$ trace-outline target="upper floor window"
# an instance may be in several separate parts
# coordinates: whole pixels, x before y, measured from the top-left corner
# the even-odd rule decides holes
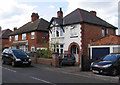
[[[107,28],[106,31],[107,36],[109,33]]]
[[[56,36],[59,37],[59,31],[57,29],[56,34]]]
[[[63,36],[63,30],[64,29],[60,28],[60,36]]]
[[[15,40],[18,40],[18,35],[15,35]]]
[[[31,39],[35,39],[35,32],[31,32]]]
[[[105,31],[106,30],[102,29],[102,37],[106,36],[105,35]]]
[[[77,28],[76,30],[77,27],[76,26],[72,26],[70,30],[71,34],[71,36],[77,36]]]
[[[22,40],[26,40],[26,34],[22,34]]]
[[[13,40],[12,39],[11,35],[9,38],[9,41]]]

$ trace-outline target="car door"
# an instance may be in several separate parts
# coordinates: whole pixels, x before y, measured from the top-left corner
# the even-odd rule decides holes
[[[11,50],[8,51],[8,57],[9,55],[8,61],[11,63],[13,61],[14,57]]]

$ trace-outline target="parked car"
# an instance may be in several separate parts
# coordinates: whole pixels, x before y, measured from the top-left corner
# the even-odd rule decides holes
[[[60,55],[59,58],[59,64],[62,65],[67,64],[71,65],[75,65],[76,60],[75,62],[75,56],[72,54],[65,53],[65,54]]]
[[[26,65],[30,66],[31,64],[31,60],[27,54],[22,50],[18,49],[5,49],[4,51],[3,49],[2,56],[2,62],[3,64],[8,63],[12,65],[12,66],[21,65]]]
[[[104,57],[96,61],[91,63],[91,71],[95,73],[100,73],[113,75],[114,76],[118,74],[119,72],[120,74],[120,54],[111,54],[107,55]]]

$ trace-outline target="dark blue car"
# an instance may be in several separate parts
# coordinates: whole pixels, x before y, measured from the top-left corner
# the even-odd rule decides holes
[[[2,53],[2,62],[3,64],[8,63],[12,65],[12,66],[21,65],[25,65],[30,66],[31,64],[31,60],[27,54],[22,50],[18,49],[5,49]]]
[[[108,55],[107,55],[104,57],[96,61],[91,63],[91,71],[95,73],[100,73],[103,74],[101,73],[106,74],[110,74],[115,76],[116,75],[119,73],[120,73],[120,54],[110,54]]]

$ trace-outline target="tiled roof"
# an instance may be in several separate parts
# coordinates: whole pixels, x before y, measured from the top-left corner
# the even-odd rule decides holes
[[[29,22],[21,27],[10,34],[11,35],[15,35],[24,33],[34,31],[48,31],[47,26],[48,28],[49,22],[43,19],[44,18],[39,18],[41,19],[38,19],[33,22]]]
[[[116,29],[118,28],[110,24],[98,17],[85,10],[78,8],[72,12],[64,17],[63,20],[62,24],[64,25],[68,25],[78,23],[87,23],[96,25],[103,26],[107,28],[111,28]],[[59,18],[56,18],[58,19],[54,21],[58,21]]]
[[[3,29],[1,33],[0,34],[0,40],[1,38],[4,39],[8,39],[10,33],[12,33],[12,30],[8,29],[4,30]]]
[[[120,36],[116,35],[108,35],[96,41],[90,41],[90,45],[93,46],[95,46],[98,45],[96,46],[101,45],[120,45]]]

